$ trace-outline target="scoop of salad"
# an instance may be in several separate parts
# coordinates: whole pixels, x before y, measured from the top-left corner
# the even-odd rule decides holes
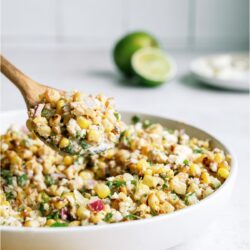
[[[62,94],[55,90],[50,89],[40,96],[40,103],[29,110],[29,118],[27,121],[27,127],[35,132],[35,134],[47,144],[62,153],[70,154],[72,155],[97,154],[110,148],[112,148],[119,139],[123,126],[120,115],[116,110],[114,106],[114,102],[112,98],[107,98],[102,95],[92,96],[76,91],[72,93]]]

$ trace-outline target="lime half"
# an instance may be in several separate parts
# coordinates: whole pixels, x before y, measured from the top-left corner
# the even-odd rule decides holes
[[[132,57],[132,62],[131,60],[133,70],[138,78],[141,85],[148,86],[157,86],[163,83],[168,81],[173,78],[176,72],[176,66],[173,60],[168,56],[161,50],[157,48],[142,48],[134,53]]]

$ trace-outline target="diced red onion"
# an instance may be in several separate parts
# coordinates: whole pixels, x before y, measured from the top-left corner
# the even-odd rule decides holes
[[[102,211],[104,208],[104,204],[102,200],[98,199],[97,200],[90,202],[88,205],[91,210],[97,212]]]

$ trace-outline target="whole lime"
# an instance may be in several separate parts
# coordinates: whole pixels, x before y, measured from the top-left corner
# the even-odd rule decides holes
[[[133,72],[131,65],[131,59],[133,54],[138,50],[142,48],[149,47],[159,47],[159,44],[155,37],[154,37],[150,34],[149,33],[140,31],[141,32],[136,32],[130,33],[121,38],[116,44],[113,51],[113,55],[115,63],[119,70],[123,73],[128,76],[132,76]]]

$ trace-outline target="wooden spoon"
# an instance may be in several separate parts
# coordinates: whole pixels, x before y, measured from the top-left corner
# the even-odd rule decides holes
[[[43,94],[46,90],[51,89],[55,89],[38,83],[30,78],[18,69],[5,58],[1,55],[0,59],[1,71],[21,92],[26,104],[27,108],[27,109],[31,108],[35,106],[39,103],[39,95]],[[63,94],[65,92],[61,90],[56,90]]]
[[[60,90],[43,85],[33,80],[26,75],[18,69],[5,58],[1,55],[0,56],[0,60],[1,72],[20,90],[25,101],[28,110],[34,107],[39,104],[40,101],[39,96],[44,93],[45,93],[46,90],[53,89],[58,91],[63,95],[67,94],[64,90]],[[86,156],[90,154],[98,154],[108,149],[110,147],[104,147],[101,145],[99,146],[93,146],[87,149],[84,153],[82,154]],[[62,151],[57,147],[54,145],[49,143],[35,131],[34,131],[39,138],[48,146],[62,154],[66,154],[66,153]]]

